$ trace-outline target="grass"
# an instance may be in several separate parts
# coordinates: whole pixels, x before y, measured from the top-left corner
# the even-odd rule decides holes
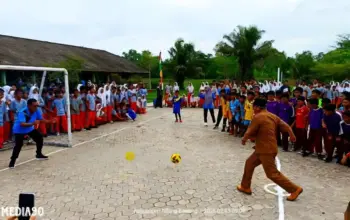
[[[186,88],[189,82],[193,83],[195,95],[196,94],[198,94],[200,86],[202,82],[207,82],[211,83],[213,80],[214,79],[209,79],[205,80],[201,79],[186,79],[184,83],[184,85]],[[149,102],[153,102],[153,101],[156,97],[156,88],[151,88],[153,89],[148,91],[147,101]],[[160,79],[156,78],[152,78],[151,80],[153,85],[158,83]],[[180,94],[186,94],[187,96],[187,91],[184,89],[182,90],[180,90]],[[164,88],[165,90],[165,85],[170,81],[166,79],[164,81]],[[142,80],[145,82],[146,82],[150,81],[147,79]],[[173,84],[171,81],[170,82],[172,84]]]

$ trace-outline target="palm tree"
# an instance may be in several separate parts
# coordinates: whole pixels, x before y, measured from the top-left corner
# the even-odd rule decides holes
[[[184,39],[179,38],[175,43],[173,47],[168,51],[170,56],[171,64],[172,62],[175,72],[175,79],[178,83],[180,88],[184,87],[184,83],[185,77],[196,72],[196,68],[193,62],[196,58],[196,52],[193,44],[191,43],[185,43]]]
[[[254,62],[255,62],[268,56],[268,55],[271,50],[273,41],[266,41],[259,43],[265,31],[259,29],[255,26],[244,27],[239,25],[233,32],[228,35],[223,36],[224,41],[219,42],[216,46],[215,50],[219,54],[227,56],[233,56],[237,57],[238,62],[239,66],[240,79],[252,79],[254,70],[253,66]]]

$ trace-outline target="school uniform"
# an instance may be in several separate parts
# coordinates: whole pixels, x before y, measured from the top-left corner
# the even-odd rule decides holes
[[[1,100],[0,101],[0,149],[3,148],[4,138],[5,140],[4,135],[4,123],[5,115],[7,112],[7,107],[5,102]]]
[[[96,97],[92,94],[88,94],[87,97],[87,106],[88,120],[87,118],[88,124],[87,122],[88,127],[96,127]]]
[[[65,106],[64,104],[65,102],[63,98],[56,98],[53,102],[51,108],[54,109],[55,109],[56,115],[56,122],[55,131],[56,133],[60,133],[61,129],[61,127],[63,132],[68,132],[67,126],[67,122]]]
[[[18,111],[25,108],[27,104],[25,100],[23,99],[19,100],[19,101],[15,99],[11,101],[10,108],[10,119],[11,121],[15,121],[17,119],[17,115]]]
[[[81,129],[86,128],[88,128],[87,112],[86,101],[86,94],[81,94],[80,97],[81,103],[80,108],[80,112],[79,117],[80,127]]]
[[[341,138],[341,142],[338,149],[337,150],[338,155],[337,162],[341,162],[340,161],[345,153],[346,154],[350,152],[350,124],[347,124],[343,121],[341,121],[340,124],[340,130],[339,134]]]
[[[319,154],[323,153],[322,152],[322,130],[323,132],[322,125],[323,113],[323,109],[319,108],[317,109],[311,109],[309,115],[309,122],[310,128],[308,142],[309,151],[311,152],[315,152]]]
[[[129,100],[130,98],[130,106],[134,112],[137,112],[137,101],[136,90],[134,89],[130,91],[129,96],[130,94]]]
[[[39,104],[38,109],[42,115],[43,118],[46,119],[47,119],[47,114],[45,108],[44,110],[45,106],[45,102],[43,98],[42,97],[38,97],[38,100],[37,100]],[[40,122],[38,129],[40,132],[44,137],[48,135],[47,134],[46,123],[42,122]]]
[[[309,113],[309,109],[307,106],[303,106],[301,107],[296,109],[295,126],[295,133],[296,137],[295,150],[297,150],[301,149],[304,151],[308,150],[307,149],[307,127],[306,127]]]
[[[111,101],[111,96],[112,96],[110,91],[108,90],[109,91],[105,91],[106,99],[106,120],[107,122],[111,122],[112,121],[112,117],[113,103]],[[105,88],[106,90],[106,87]]]
[[[243,125],[245,126],[249,126],[252,120],[254,111],[253,108],[253,103],[254,101],[249,102],[251,101],[246,100],[244,106],[244,118]]]
[[[333,157],[334,149],[336,148],[338,149],[340,145],[340,135],[339,137],[340,129],[340,123],[342,119],[340,115],[336,113],[333,114],[329,116],[325,115],[324,114],[323,120],[326,126],[327,131],[326,136],[324,143],[325,149],[327,153],[327,157],[326,159],[331,161]]]
[[[70,101],[71,107],[71,117],[72,131],[79,131],[84,127],[81,127],[82,123],[80,121],[80,108],[82,104],[82,100],[78,96],[77,98],[73,97]]]
[[[182,99],[181,97],[174,96],[172,100],[173,104],[173,113],[176,114],[180,114],[181,109],[181,105]]]
[[[278,116],[278,112],[279,104],[277,101],[267,101],[267,103],[266,107],[267,111],[277,116]]]
[[[135,120],[137,116],[136,112],[131,108],[128,108],[127,111],[127,115],[129,119],[135,121]]]
[[[51,110],[52,108],[52,103],[54,99],[52,99],[54,98],[50,95],[48,93],[46,97],[44,97],[44,101],[46,105],[46,108]],[[54,117],[55,119],[55,115],[54,112],[46,112],[46,118],[49,120],[53,119]],[[55,125],[51,124],[51,123],[46,125],[47,130],[49,130],[49,132],[53,132],[54,130],[53,126]]]
[[[294,108],[288,103],[279,103],[278,108],[278,115],[282,121],[283,120],[286,123],[290,125],[291,123],[292,117],[294,117]],[[284,151],[288,151],[289,142],[288,141],[289,134],[286,132],[282,132],[282,146]]]

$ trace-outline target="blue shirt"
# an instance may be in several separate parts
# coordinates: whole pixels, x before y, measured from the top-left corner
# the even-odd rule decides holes
[[[4,120],[6,116],[7,112],[7,110],[6,103],[2,101],[1,100],[0,107],[0,126],[1,128],[4,124]]]
[[[17,114],[19,110],[26,108],[27,104],[25,100],[23,99],[19,100],[21,101],[13,100],[10,105],[10,109],[14,114],[14,120],[18,119],[17,118]]]
[[[52,104],[52,109],[56,108],[57,114],[57,116],[64,116],[65,114],[65,108],[64,103],[65,103],[63,98],[58,98],[54,100]]]
[[[27,134],[34,130],[34,125],[32,126],[27,127],[21,126],[21,123],[32,123],[36,121],[37,120],[43,120],[41,112],[37,110],[37,111],[31,114],[30,113],[27,107],[25,107],[25,108],[19,111],[17,115],[17,119],[14,122],[13,129],[13,133],[16,134]]]
[[[86,110],[86,95],[85,94],[81,94],[80,96],[81,102],[81,112],[85,112]]]
[[[130,108],[127,110],[127,112],[129,116],[132,120],[135,120],[137,116],[135,112]]]
[[[95,111],[96,110],[95,101],[95,96],[94,96],[90,94],[87,95],[87,100],[89,103],[88,109],[91,111]]]
[[[341,116],[339,114],[335,113],[329,116],[325,115],[323,117],[324,122],[326,125],[328,133],[336,135],[339,135],[340,131],[340,123],[342,120]]]
[[[41,97],[39,97],[39,99],[38,103],[39,103],[38,109],[42,115],[43,112],[45,112],[44,106],[45,108],[45,102],[43,98]]]

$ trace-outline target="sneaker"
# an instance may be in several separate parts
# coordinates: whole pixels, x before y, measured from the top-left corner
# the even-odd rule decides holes
[[[208,125],[208,123],[205,122],[204,125],[206,128]]]
[[[56,136],[60,136],[60,133],[56,133]]]
[[[178,119],[176,119],[175,122],[176,124],[178,121]]]
[[[180,120],[180,124],[181,123],[184,121]]]
[[[9,164],[9,169],[14,169],[15,167],[15,161],[13,160],[11,160]]]
[[[36,155],[36,159],[39,160],[48,160],[48,156],[46,156],[42,154],[40,155]]]

